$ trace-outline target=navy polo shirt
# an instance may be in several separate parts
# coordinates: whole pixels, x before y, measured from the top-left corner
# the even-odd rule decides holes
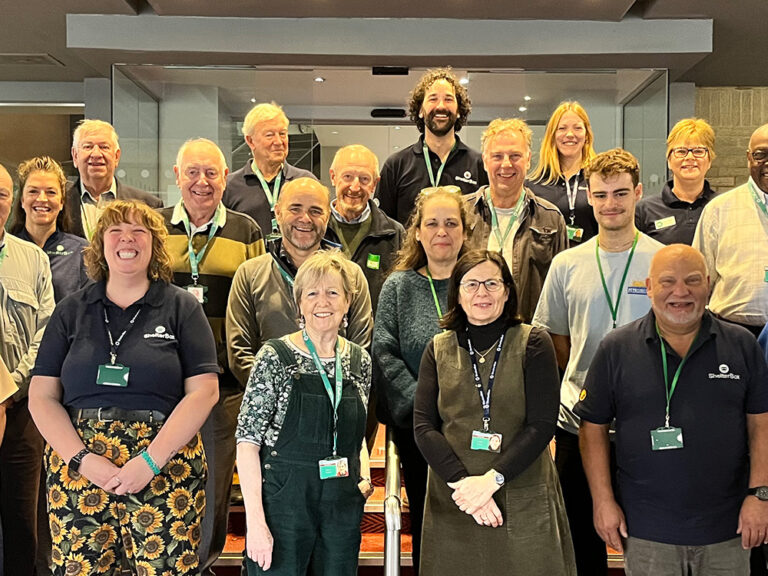
[[[55,309],[43,337],[32,375],[59,377],[63,391],[62,404],[67,407],[82,408],[115,407],[126,409],[155,409],[169,415],[184,395],[184,379],[201,374],[218,372],[216,350],[210,326],[196,297],[180,288],[156,280],[151,285],[145,296],[124,310],[106,298],[104,282],[92,284],[61,301]],[[109,319],[109,328],[115,342],[125,328],[129,328],[118,349],[117,362],[130,368],[127,387],[96,385],[98,366],[109,362],[110,348],[104,318],[105,308]],[[141,309],[132,328],[129,320]]]
[[[705,311],[700,331],[682,371],[670,405],[670,425],[682,428],[684,449],[652,451],[650,431],[664,425],[666,399],[659,338],[655,329],[655,317],[652,311],[647,316],[609,333],[601,343],[589,369],[582,398],[573,411],[582,419],[597,424],[609,424],[615,417],[618,500],[625,512],[629,536],[674,545],[702,546],[736,538],[739,512],[748,488],[749,458],[747,415],[768,412],[768,369],[754,337],[744,328],[718,320]],[[667,345],[669,384],[682,359]]]
[[[639,230],[666,245],[677,243],[691,245],[698,222],[704,207],[716,194],[711,188],[709,182],[705,179],[702,194],[692,203],[681,200],[675,195],[672,188],[674,180],[669,180],[665,185],[660,195],[643,199],[637,204],[635,214],[635,225]]]

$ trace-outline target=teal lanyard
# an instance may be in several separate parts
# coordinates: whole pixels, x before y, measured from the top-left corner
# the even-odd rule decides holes
[[[430,181],[432,187],[437,187],[439,183],[448,158],[456,146],[456,142],[455,141],[445,161],[441,163],[437,173],[437,177],[434,176],[429,155],[429,150],[426,142],[423,142],[423,154]]]
[[[486,199],[491,215],[492,225],[492,229],[499,243],[499,250],[503,251],[507,239],[522,210],[525,196],[525,190],[521,190],[520,198],[515,206],[511,215],[503,236],[500,230],[495,207],[493,205],[491,195],[489,190],[486,190]]]
[[[613,328],[616,328],[617,313],[623,289],[638,240],[640,232],[636,232],[627,262],[624,271],[618,292],[615,307],[606,283],[599,254],[599,237],[596,241],[596,257],[602,284],[613,322]]]
[[[686,362],[693,347],[693,343],[679,365],[674,375],[670,386],[668,377],[667,354],[663,338],[656,322],[655,326],[657,334],[659,337],[662,359],[663,374],[665,386],[666,400],[665,427],[669,428],[670,414],[670,402],[675,390],[683,367]],[[698,337],[698,333],[694,342]]]
[[[295,282],[294,278],[287,272],[281,264],[276,256],[272,254],[273,261],[274,261],[283,279],[288,286],[290,290],[292,290]]]
[[[343,382],[342,377],[341,358],[339,352],[338,338],[335,349],[335,392],[331,385],[327,374],[318,355],[315,347],[308,335],[306,330],[302,330],[302,336],[322,380],[327,394],[331,402],[334,414],[333,423],[333,456],[337,456],[338,414],[338,409],[342,395]]]
[[[441,321],[442,317],[442,313],[439,301],[436,292],[434,284],[428,266],[426,268],[426,273],[430,286],[433,297],[434,302],[438,317]]]
[[[751,180],[748,186],[752,196],[755,203],[768,219],[768,209],[765,204],[758,195],[754,188],[755,188]]]
[[[273,188],[274,192],[270,191],[269,186],[259,168],[255,166],[254,173],[258,177],[269,203],[270,209],[274,214],[274,207],[278,199],[280,190],[282,175],[282,168],[275,178]]]
[[[191,230],[191,226],[188,215],[183,209],[182,219],[188,238],[188,247],[191,275],[194,285],[196,285],[199,278],[199,264],[203,258],[208,246],[218,230],[218,226],[216,222],[216,218],[218,211],[218,207],[210,226],[208,237],[202,248],[195,254],[192,240],[193,236]]]

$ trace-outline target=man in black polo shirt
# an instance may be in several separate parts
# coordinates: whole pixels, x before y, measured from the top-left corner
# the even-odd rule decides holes
[[[449,68],[438,68],[426,72],[412,92],[408,105],[410,117],[422,134],[418,142],[390,156],[383,166],[376,195],[384,212],[405,226],[413,209],[416,197],[422,189],[442,185],[456,185],[467,195],[488,183],[481,156],[478,152],[467,147],[456,134],[466,123],[471,110],[471,102],[466,91]]]
[[[692,247],[676,244],[659,250],[653,258],[646,286],[653,307],[647,316],[609,333],[601,343],[591,365],[575,412],[581,417],[580,445],[593,500],[595,529],[610,546],[624,551],[627,576],[646,575],[749,574],[749,548],[763,544],[768,538],[768,368],[754,339],[745,329],[716,319],[706,309],[708,279],[704,257]],[[609,427],[615,418],[618,497],[614,495],[609,470]]]
[[[316,178],[311,172],[292,166],[286,162],[289,150],[289,140],[288,135],[289,121],[281,107],[274,103],[260,103],[253,107],[245,117],[242,129],[245,141],[252,153],[252,158],[241,168],[228,176],[226,188],[222,201],[226,207],[251,216],[258,224],[265,236],[279,233],[274,211],[282,186],[287,182],[303,177]]]

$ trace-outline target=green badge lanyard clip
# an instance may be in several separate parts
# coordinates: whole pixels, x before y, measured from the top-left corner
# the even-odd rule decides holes
[[[492,229],[499,243],[499,250],[503,251],[505,243],[511,231],[521,212],[525,197],[525,190],[522,190],[519,198],[515,206],[511,215],[505,231],[503,235],[501,233],[497,217],[496,210],[493,204],[490,192],[491,191],[487,190],[485,196],[491,215],[491,219]]]
[[[613,328],[616,328],[617,314],[622,292],[639,237],[639,232],[636,232],[627,262],[624,271],[617,296],[615,307],[607,286],[599,254],[599,239],[597,239],[595,252],[599,271],[605,295],[609,308],[613,322]]]
[[[341,358],[339,352],[339,343],[337,338],[335,349],[335,394],[328,377],[313,343],[307,334],[306,330],[302,330],[302,336],[322,380],[333,409],[333,457],[337,456],[338,416],[338,409],[342,395],[343,382],[342,377]]]
[[[428,173],[430,182],[432,187],[438,187],[442,174],[448,159],[456,146],[456,142],[455,141],[445,161],[441,163],[437,173],[437,177],[435,178],[430,160],[428,147],[425,141],[423,143],[423,156]]]
[[[188,215],[183,209],[182,219],[188,238],[188,249],[191,273],[193,284],[197,287],[199,276],[199,264],[203,258],[208,246],[218,230],[218,226],[216,222],[216,218],[220,209],[217,207],[213,220],[211,223],[207,240],[201,249],[195,254],[192,240],[193,236],[191,230],[191,226]]]
[[[686,362],[693,347],[693,343],[684,357],[681,361],[673,377],[671,387],[669,383],[666,346],[663,338],[660,333],[657,322],[655,324],[656,333],[659,337],[662,360],[663,376],[664,378],[666,397],[665,427],[669,429],[670,421],[670,403],[675,390],[683,367]],[[698,337],[698,332],[694,342]]]

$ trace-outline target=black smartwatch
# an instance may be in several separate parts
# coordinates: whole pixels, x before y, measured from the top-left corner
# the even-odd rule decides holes
[[[79,452],[69,461],[68,465],[69,471],[79,473],[79,469],[83,459],[87,455],[91,453],[88,449],[84,448]]]
[[[768,486],[757,486],[759,487],[749,488],[748,491],[748,495],[756,496],[759,500],[764,501],[768,501]]]

